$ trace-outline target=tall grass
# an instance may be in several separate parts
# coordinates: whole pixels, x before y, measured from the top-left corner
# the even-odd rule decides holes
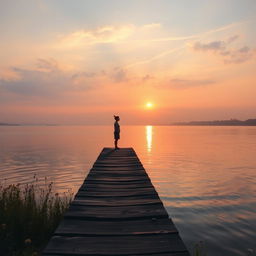
[[[53,184],[51,183],[42,188],[36,183],[34,182],[21,187],[19,184],[6,186],[0,184],[0,254],[8,256],[16,256],[20,255],[24,256],[31,255],[37,255],[47,243],[58,225],[72,198],[70,193],[61,196],[57,193],[53,194]]]
[[[206,247],[205,243],[202,241],[199,242],[194,245],[193,252],[193,256],[207,256]]]

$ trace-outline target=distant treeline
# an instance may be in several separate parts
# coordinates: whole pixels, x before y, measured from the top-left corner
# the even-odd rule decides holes
[[[173,125],[183,125],[200,126],[204,126],[202,125],[209,126],[256,126],[256,119],[250,119],[243,121],[235,119],[232,119],[228,120],[223,120],[205,121],[197,121],[185,122],[181,122],[173,123]]]
[[[7,123],[1,123],[0,121],[0,126],[57,126],[57,124],[21,124]]]
[[[0,123],[0,126],[19,126],[19,124],[14,124],[4,123]]]

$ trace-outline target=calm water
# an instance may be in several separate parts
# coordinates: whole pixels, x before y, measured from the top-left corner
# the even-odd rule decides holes
[[[134,147],[179,231],[189,250],[197,242],[204,241],[209,256],[224,256],[247,255],[249,249],[256,249],[256,127],[180,127],[122,126],[120,147]],[[112,126],[70,127],[0,127],[0,175],[2,183],[26,183],[32,180],[35,173],[40,182],[44,183],[44,178],[54,182],[56,190],[63,191],[70,189],[76,192],[102,148],[106,146],[112,146]]]

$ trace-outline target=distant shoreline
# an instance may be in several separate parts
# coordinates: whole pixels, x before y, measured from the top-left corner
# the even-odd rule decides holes
[[[60,126],[57,124],[16,124],[4,123],[0,123],[0,126]]]
[[[198,121],[184,122],[180,122],[174,123],[171,125],[186,126],[256,126],[256,119],[250,119],[243,121],[235,119],[232,119],[228,120],[223,120],[205,121]]]
[[[0,123],[0,126],[20,126],[20,124],[14,124],[4,123]]]
[[[256,119],[248,119],[244,121],[239,120],[235,119],[231,119],[229,120],[224,120],[204,121],[199,121],[181,122],[177,122],[166,124],[152,124],[154,123],[148,124],[122,124],[125,126],[149,126],[147,125],[156,126],[256,126]],[[0,123],[0,126],[107,126],[111,124],[26,124],[6,123]]]

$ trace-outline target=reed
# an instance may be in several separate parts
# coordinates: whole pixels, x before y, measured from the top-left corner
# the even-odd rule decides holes
[[[23,256],[38,255],[47,243],[62,218],[63,214],[67,210],[72,198],[72,193],[65,193],[61,196],[57,193],[53,193],[53,183],[46,184],[42,187],[35,182],[33,182],[24,186],[20,186],[19,184],[6,186],[0,184],[0,249],[1,255],[11,256]]]
[[[193,252],[193,256],[207,256],[206,247],[205,242],[201,241],[199,242],[194,245]]]

